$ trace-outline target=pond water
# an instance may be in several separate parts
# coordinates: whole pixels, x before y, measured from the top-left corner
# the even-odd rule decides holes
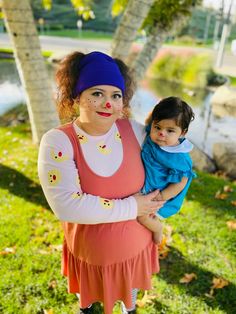
[[[191,123],[187,137],[197,146],[206,152],[210,157],[212,154],[212,145],[216,142],[236,141],[236,134],[235,130],[236,122],[236,118],[232,117],[216,118],[211,111],[210,100],[214,92],[205,89],[197,90],[192,90],[180,85],[170,83],[156,80],[145,79],[137,91],[132,101],[132,105],[134,118],[142,123],[144,123],[146,117],[158,101],[159,99],[173,95],[180,97],[192,106],[195,114],[195,120]],[[21,85],[14,61],[0,61],[0,115],[1,115],[8,110],[22,103],[25,103],[25,96]],[[49,66],[49,69],[51,77],[53,72],[52,67]]]

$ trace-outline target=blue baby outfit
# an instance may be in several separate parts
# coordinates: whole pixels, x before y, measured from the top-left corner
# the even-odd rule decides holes
[[[188,181],[184,189],[176,196],[165,203],[163,207],[159,209],[156,213],[160,218],[167,218],[177,213],[180,209],[193,177],[197,176],[192,170],[192,161],[188,152],[192,150],[193,146],[187,139],[180,139],[180,144],[176,146],[162,147],[152,142],[152,141],[149,135],[150,129],[147,126],[147,136],[144,143],[141,154],[145,169],[145,183],[141,193],[146,194],[157,189],[163,190],[171,183],[179,183],[183,177],[187,177]]]

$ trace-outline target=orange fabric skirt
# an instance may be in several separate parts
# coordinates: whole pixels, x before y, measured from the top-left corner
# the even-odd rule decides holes
[[[105,314],[111,314],[114,304],[118,300],[122,300],[128,308],[132,306],[131,295],[132,288],[136,288],[146,290],[151,288],[151,275],[159,271],[159,268],[157,247],[152,240],[152,233],[135,220],[122,222],[92,225],[65,224],[64,227],[66,236],[63,247],[62,270],[63,275],[68,276],[68,289],[70,293],[80,293],[80,304],[82,308],[86,307],[95,302],[103,302]],[[71,243],[72,247],[68,247],[67,243]]]

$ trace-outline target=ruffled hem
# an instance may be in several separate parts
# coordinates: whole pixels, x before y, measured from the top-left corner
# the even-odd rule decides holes
[[[151,288],[151,274],[159,272],[159,267],[157,246],[152,241],[148,246],[135,257],[122,262],[104,266],[87,264],[87,262],[74,257],[67,247],[65,242],[63,248],[62,271],[63,275],[67,276],[68,282],[68,293],[80,293],[80,304],[82,308],[90,305],[90,304],[98,301],[103,303],[104,305],[105,314],[112,314],[112,311],[115,301],[122,300],[128,308],[132,306],[131,297],[131,292],[132,288],[147,290]]]

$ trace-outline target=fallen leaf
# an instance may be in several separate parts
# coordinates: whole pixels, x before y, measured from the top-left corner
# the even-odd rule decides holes
[[[56,245],[52,245],[52,244],[49,246],[51,250],[56,251],[62,251],[62,244]]]
[[[229,192],[233,192],[233,189],[229,186],[227,185],[223,187],[223,191],[227,193]]]
[[[219,191],[217,191],[215,195],[215,199],[218,199],[223,200],[227,198],[228,196],[229,195],[225,193],[221,193],[220,189]]]
[[[57,287],[57,281],[56,280],[52,280],[49,284],[49,288],[54,289]]]
[[[1,250],[0,255],[2,255],[15,254],[16,252],[16,247],[7,248],[9,247],[5,248],[2,252]]]
[[[236,206],[236,199],[235,201],[231,201],[231,204],[234,206]]]
[[[167,246],[167,242],[168,240],[167,236],[163,235],[162,240],[162,242],[158,245],[158,249],[159,259],[165,259],[167,256],[170,250]]]
[[[155,298],[156,300],[157,295],[148,295],[148,293],[146,290],[143,297],[141,300],[137,300],[136,302],[137,306],[142,308],[143,306],[144,308],[146,304],[148,304],[152,303]]]
[[[43,310],[44,314],[53,314],[53,309],[50,309],[48,310],[45,309]]]
[[[226,223],[229,229],[234,230],[236,230],[236,221],[232,220],[231,221],[227,221]]]
[[[229,281],[228,281],[223,278],[218,278],[214,277],[212,281],[213,283],[213,284],[210,291],[210,293],[211,297],[214,293],[214,289],[220,289],[224,288],[224,287],[229,285]]]
[[[185,272],[184,277],[183,277],[178,281],[181,283],[190,283],[192,280],[197,279],[197,275],[194,273],[186,273]]]
[[[205,296],[212,299],[214,298],[214,296],[208,293],[205,293]]]

